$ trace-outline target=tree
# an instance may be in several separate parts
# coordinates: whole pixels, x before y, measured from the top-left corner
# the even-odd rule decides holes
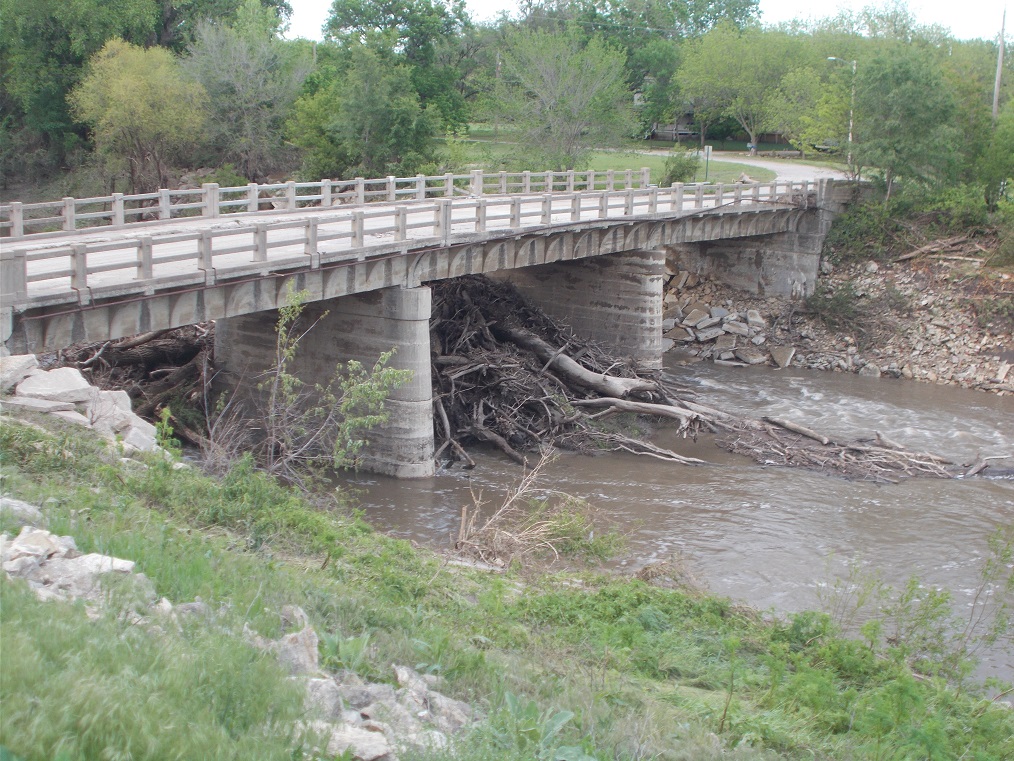
[[[811,142],[815,120],[815,114],[824,87],[818,74],[812,69],[806,68],[790,71],[784,76],[781,83],[768,104],[768,113],[765,123],[767,129],[780,134],[799,150],[804,152],[817,141]],[[826,135],[816,139],[821,140],[827,139]]]
[[[148,45],[157,45],[181,53],[194,41],[199,25],[207,21],[223,24],[231,23],[236,19],[236,15],[245,0],[151,0],[158,5],[158,21],[148,41]],[[264,7],[272,9],[277,13],[277,17],[282,24],[291,16],[292,10],[288,0],[258,0]]]
[[[127,161],[132,190],[136,192],[147,192],[169,185],[169,165],[200,135],[205,116],[206,94],[201,86],[184,78],[176,61],[169,51],[159,48],[143,49],[120,40],[111,40],[91,60],[85,77],[69,98],[74,115],[91,128],[97,149],[108,154],[121,156]]]
[[[518,125],[527,157],[546,167],[557,169],[572,169],[584,162],[592,148],[610,144],[631,133],[633,124],[631,95],[624,85],[624,55],[595,36],[584,45],[575,33],[557,34],[539,31],[518,31],[509,38],[503,61],[503,76],[498,94],[499,105],[506,119]]]
[[[954,103],[931,56],[918,48],[895,46],[889,55],[879,55],[858,69],[855,108],[855,157],[859,164],[875,168],[882,172],[889,199],[895,179],[902,177],[923,183],[952,176],[955,163],[957,132],[953,126]]]
[[[979,179],[985,184],[986,201],[990,211],[995,211],[1000,200],[1014,178],[1014,101],[1010,101],[1001,111],[989,143],[977,165]]]
[[[299,99],[287,127],[292,142],[304,151],[304,176],[315,179],[414,173],[422,164],[433,160],[435,119],[421,104],[413,86],[409,68],[363,46],[357,46],[350,50],[351,63],[346,73],[335,77]]]
[[[793,55],[793,38],[781,32],[764,31],[754,27],[741,32],[728,22],[719,24],[692,45],[687,51],[678,75],[681,91],[688,101],[701,100],[718,108],[726,115],[735,119],[748,135],[751,144],[756,145],[758,136],[770,120],[773,102],[784,77],[797,63]]]
[[[240,172],[250,180],[261,179],[278,161],[283,150],[282,134],[286,118],[309,68],[309,61],[299,56],[295,48],[276,38],[277,18],[274,10],[261,5],[259,0],[247,0],[239,11],[235,25],[231,28],[205,21],[198,26],[196,39],[184,64],[184,70],[204,87],[209,97],[209,109],[212,115],[208,123],[208,139],[216,147],[224,161],[235,162]]]

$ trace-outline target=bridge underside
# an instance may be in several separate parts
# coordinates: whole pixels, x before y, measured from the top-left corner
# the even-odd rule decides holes
[[[309,291],[308,317],[328,313],[303,342],[294,370],[309,384],[330,379],[336,363],[356,359],[371,366],[379,354],[394,348],[393,366],[413,371],[413,380],[393,394],[388,404],[390,423],[373,433],[364,468],[401,477],[424,477],[434,474],[429,330],[430,292],[426,282],[469,274],[494,274],[511,279],[536,305],[569,324],[580,336],[599,342],[647,369],[661,368],[662,289],[666,254],[682,256],[682,268],[721,275],[726,269],[741,285],[770,294],[810,293],[817,272],[825,219],[819,210],[785,209],[760,213],[731,211],[702,216],[632,219],[622,224],[585,223],[503,235],[411,250],[403,242],[356,261],[327,262],[297,271],[248,273],[243,279],[183,287],[173,292],[134,295],[97,304],[84,293],[81,305],[52,305],[26,313],[8,313],[3,331],[6,347],[14,353],[36,352],[80,342],[115,339],[145,331],[216,320],[216,363],[233,379],[251,380],[274,363],[276,310],[284,304],[290,288]]]

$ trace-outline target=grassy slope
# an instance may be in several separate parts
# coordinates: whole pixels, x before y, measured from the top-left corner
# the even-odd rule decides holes
[[[579,745],[599,759],[817,758],[1009,758],[1014,756],[1014,721],[1010,712],[935,680],[914,676],[892,649],[880,657],[863,644],[834,637],[824,616],[806,614],[774,625],[725,601],[596,574],[507,577],[451,569],[434,556],[373,532],[346,510],[322,511],[242,464],[220,481],[154,458],[144,468],[123,464],[74,431],[44,434],[4,419],[0,431],[4,491],[37,503],[49,499],[50,529],[74,536],[80,549],[130,558],[153,581],[158,593],[178,604],[201,596],[225,628],[236,633],[246,624],[267,636],[278,635],[278,609],[285,603],[304,606],[322,637],[322,656],[327,666],[352,668],[368,679],[389,679],[389,663],[405,663],[447,676],[450,692],[490,711],[489,721],[461,744],[460,759],[551,759],[556,743]],[[90,622],[81,607],[38,602],[18,583],[0,581],[3,610],[0,674],[0,744],[25,759],[92,759],[109,749],[130,750],[133,758],[285,758],[298,699],[273,663],[221,629],[196,622],[178,632],[150,633],[111,614]],[[129,589],[110,592],[114,610],[134,605]],[[558,710],[574,712],[557,737],[550,732]]]

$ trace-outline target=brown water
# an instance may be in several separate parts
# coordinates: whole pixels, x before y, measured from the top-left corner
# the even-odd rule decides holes
[[[894,486],[852,482],[802,470],[762,466],[722,451],[705,441],[697,444],[677,439],[663,428],[654,438],[657,442],[715,463],[706,467],[684,467],[618,453],[593,458],[565,454],[549,465],[542,485],[584,498],[608,514],[629,537],[628,556],[617,562],[629,570],[678,552],[690,559],[692,570],[715,592],[760,608],[786,612],[819,607],[818,588],[845,573],[854,559],[897,587],[915,573],[926,583],[952,590],[959,606],[968,606],[991,531],[1014,520],[1014,477],[949,480],[913,479]],[[848,439],[878,430],[899,443],[971,462],[979,455],[1014,454],[1014,400],[942,386],[805,371],[718,368],[703,364],[668,372],[699,393],[701,401],[732,412],[785,417]],[[518,468],[493,453],[478,457],[475,471],[448,470],[431,479],[406,481],[375,477],[355,478],[367,519],[381,530],[442,549],[457,529],[460,508],[479,489],[492,502],[518,478]],[[978,674],[1014,680],[1014,653],[990,652]]]

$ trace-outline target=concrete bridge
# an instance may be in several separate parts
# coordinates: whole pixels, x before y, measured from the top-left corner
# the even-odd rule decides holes
[[[309,377],[328,377],[336,361],[351,359],[372,363],[381,352],[396,348],[395,366],[414,370],[414,380],[389,399],[392,423],[374,436],[368,468],[401,476],[426,476],[433,472],[432,405],[429,371],[430,282],[478,272],[506,277],[549,313],[566,320],[580,335],[612,347],[649,369],[661,367],[662,282],[666,255],[673,252],[697,272],[714,271],[743,288],[775,294],[808,295],[815,283],[823,237],[849,192],[832,181],[652,187],[646,169],[639,173],[506,173],[320,182],[176,191],[0,207],[0,322],[0,336],[9,352],[37,352],[215,319],[217,364],[236,373],[262,370],[273,362],[275,313],[291,288],[310,292],[311,312],[328,313],[305,343],[298,371]]]

